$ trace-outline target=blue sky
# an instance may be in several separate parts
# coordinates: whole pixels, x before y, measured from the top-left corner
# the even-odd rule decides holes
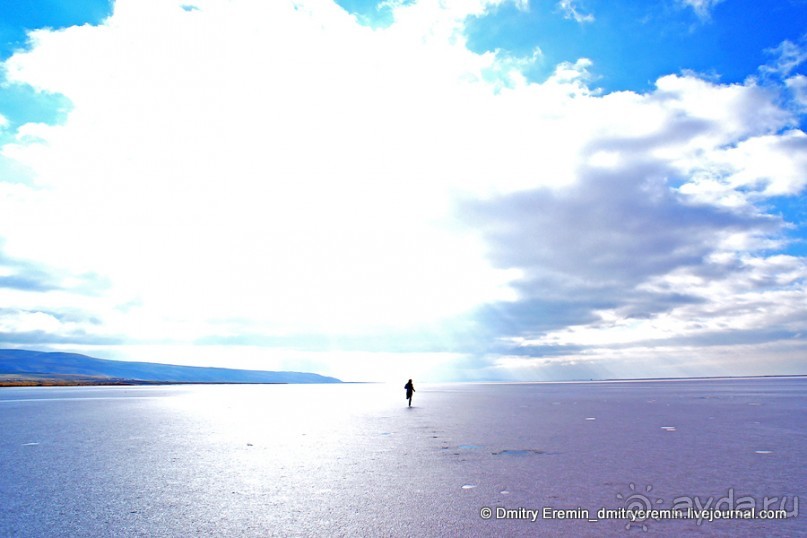
[[[77,2],[50,1],[4,4],[0,9],[0,318],[0,346],[75,351],[101,357],[220,366],[314,371],[350,380],[534,380],[701,375],[805,374],[807,319],[805,201],[807,178],[807,4],[802,0],[523,1],[295,2],[133,0]]]
[[[90,24],[98,24],[111,13],[112,4],[107,0],[87,0],[79,2],[67,2],[56,0],[27,0],[23,2],[6,3],[3,7],[2,18],[0,22],[0,36],[2,36],[2,57],[6,58],[16,50],[25,47],[27,40],[26,32],[33,29],[42,28],[60,29],[75,25]]]
[[[796,0],[778,0],[762,3],[749,0],[734,0],[714,3],[713,7],[702,11],[684,2],[673,0],[638,2],[627,0],[603,1],[590,0],[569,4],[578,14],[579,21],[557,2],[532,1],[527,9],[514,3],[506,3],[467,20],[466,33],[469,49],[478,52],[501,50],[520,56],[529,56],[537,46],[543,52],[540,65],[526,72],[531,79],[541,81],[551,74],[555,65],[585,57],[592,60],[596,86],[608,91],[630,90],[643,91],[651,89],[657,78],[666,74],[692,70],[728,83],[741,82],[772,59],[769,51],[786,39],[797,43],[807,29],[807,3]],[[386,26],[392,23],[390,6],[372,1],[344,0],[338,3],[370,25]]]
[[[59,29],[81,24],[98,24],[111,13],[111,4],[107,1],[90,0],[79,2],[65,2],[57,0],[30,0],[32,1],[4,3],[0,11],[0,59],[4,60],[17,51],[25,48],[28,40],[27,31],[42,28]],[[63,120],[69,107],[69,101],[62,96],[44,94],[24,85],[5,86],[0,93],[0,110],[13,128],[27,122],[55,122]]]
[[[644,91],[651,89],[657,78],[666,74],[690,70],[716,77],[723,82],[741,82],[771,59],[765,52],[785,39],[798,40],[807,26],[807,11],[803,2],[779,1],[763,3],[740,0],[719,3],[705,16],[675,1],[637,2],[623,1],[592,1],[580,3],[581,13],[592,16],[591,22],[578,22],[572,18],[558,16],[560,8],[549,2],[536,2],[526,14],[511,6],[503,6],[497,13],[479,18],[470,26],[469,43],[473,50],[494,50],[498,47],[521,55],[537,46],[544,52],[545,75],[551,72],[551,66],[564,61],[574,61],[580,57],[590,58],[594,65],[595,84],[607,91],[631,90]]]

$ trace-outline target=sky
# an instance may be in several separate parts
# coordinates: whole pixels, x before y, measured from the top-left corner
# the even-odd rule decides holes
[[[79,352],[101,358],[224,367],[317,372],[350,381],[536,381],[657,377],[807,374],[807,0],[414,0],[182,0],[28,0],[0,5],[0,347]]]

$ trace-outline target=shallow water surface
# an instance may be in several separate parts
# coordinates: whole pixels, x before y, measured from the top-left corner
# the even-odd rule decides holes
[[[374,384],[35,388],[0,389],[0,536],[445,536],[596,536],[640,532],[648,535],[807,536],[805,516],[796,514],[798,498],[807,499],[807,381],[803,377],[649,382],[420,385],[410,409],[400,387]],[[601,509],[670,508],[674,505],[737,507],[741,502],[780,507],[790,515],[785,520],[608,519],[596,517]]]

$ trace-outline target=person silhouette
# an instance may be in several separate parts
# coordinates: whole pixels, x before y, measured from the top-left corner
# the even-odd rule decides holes
[[[411,407],[412,403],[412,397],[415,390],[412,380],[413,379],[409,379],[409,380],[404,387],[406,391],[406,399],[408,399],[409,403],[409,407]]]

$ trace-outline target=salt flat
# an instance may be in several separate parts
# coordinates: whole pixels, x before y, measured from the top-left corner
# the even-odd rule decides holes
[[[656,536],[807,536],[807,525],[797,503],[807,497],[807,378],[763,378],[752,379],[530,384],[417,384],[412,408],[407,408],[402,386],[377,384],[34,388],[0,389],[0,536],[617,536],[637,533]],[[778,520],[604,519],[597,516],[600,509],[668,509],[686,504],[706,509],[756,508],[758,516],[765,502],[789,516]],[[549,514],[573,516],[578,519],[548,519]]]

